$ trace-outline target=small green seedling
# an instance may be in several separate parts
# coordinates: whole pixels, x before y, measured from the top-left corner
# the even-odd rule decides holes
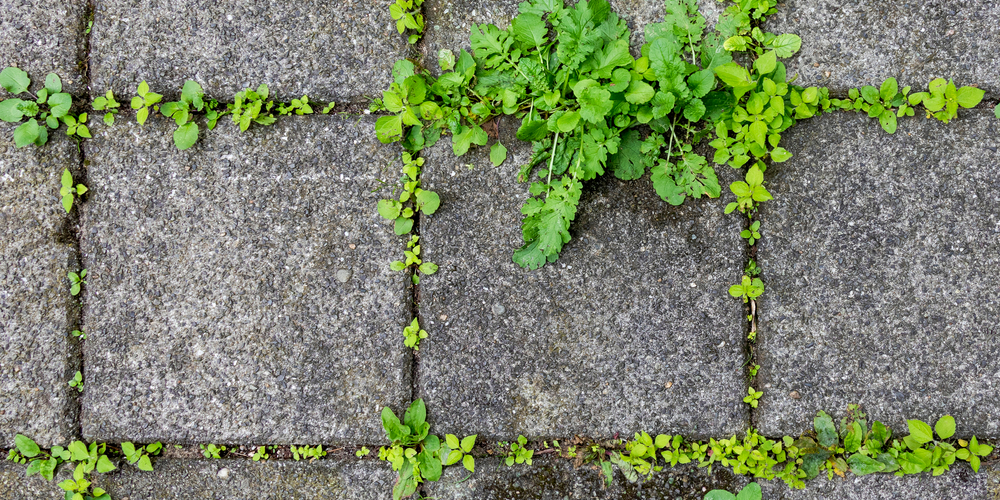
[[[85,279],[87,275],[88,271],[87,269],[82,269],[79,274],[74,272],[68,272],[67,275],[71,285],[71,295],[75,296],[79,294],[81,290],[82,285],[86,283]]]
[[[409,267],[414,266],[421,273],[427,275],[434,274],[439,268],[436,264],[428,262],[423,262],[419,256],[421,249],[419,243],[419,236],[413,235],[407,245],[408,250],[404,251],[406,261],[395,261],[390,264],[390,268],[394,271],[402,271]],[[419,284],[420,279],[416,272],[412,277],[412,281],[414,285]]]
[[[394,221],[394,232],[399,236],[410,232],[414,224],[413,217],[419,210],[425,215],[432,215],[440,207],[440,198],[437,193],[420,188],[419,176],[425,159],[421,157],[414,158],[409,152],[402,152],[402,158],[404,165],[401,171],[403,175],[400,180],[403,187],[398,200],[384,199],[379,201],[377,207],[379,213],[382,217]]]
[[[152,443],[145,446],[140,446],[136,447],[132,442],[123,442],[121,445],[122,453],[130,464],[134,465],[139,469],[145,471],[152,471],[153,469],[150,459],[150,455],[158,455],[162,449],[162,444],[159,442]]]
[[[444,465],[451,465],[462,461],[463,466],[470,472],[475,472],[475,461],[473,456],[469,455],[475,445],[477,435],[467,436],[460,441],[456,435],[446,434],[445,439],[446,444],[444,452],[441,456],[445,457]]]
[[[928,86],[928,92],[921,92],[912,94],[907,98],[911,107],[921,103],[926,109],[927,118],[933,117],[945,123],[957,117],[957,111],[959,107],[966,108],[972,108],[979,104],[985,95],[983,90],[969,86],[957,88],[953,81],[938,78],[931,81]]]
[[[758,364],[754,364],[749,367],[749,373],[751,377],[755,377],[759,371],[760,367],[760,365]]]
[[[760,221],[756,221],[747,229],[743,230],[740,234],[741,237],[748,240],[748,244],[752,246],[755,242],[759,240],[761,236],[759,230],[761,223]]]
[[[69,386],[75,388],[80,392],[83,392],[84,389],[83,376],[81,372],[77,371],[73,378],[68,383]]]
[[[79,197],[86,193],[88,188],[82,184],[73,185],[74,181],[72,174],[68,169],[65,169],[61,177],[61,183],[60,194],[63,207],[68,214],[72,208],[74,197]]]
[[[421,11],[421,6],[424,0],[396,0],[396,2],[390,6],[390,15],[396,22],[397,31],[401,34],[407,29],[415,30],[416,34],[411,34],[408,38],[408,42],[412,44],[416,43],[419,39],[424,27],[424,20]]]
[[[95,111],[106,111],[103,117],[103,123],[107,126],[112,126],[119,111],[120,103],[116,101],[112,90],[108,90],[104,96],[100,96],[94,99],[92,106]]]
[[[752,482],[746,486],[736,495],[724,490],[711,490],[705,495],[704,500],[762,500],[762,490],[758,483]]]
[[[71,333],[72,336],[81,340],[86,340],[87,336],[85,332],[80,330],[73,330]]]
[[[150,113],[150,108],[159,103],[162,99],[162,95],[157,93],[150,92],[148,84],[143,80],[137,87],[137,96],[132,98],[131,103],[131,108],[137,110],[136,116],[138,124],[144,125]]]
[[[234,123],[239,125],[241,132],[245,132],[253,122],[261,125],[272,125],[277,119],[270,113],[275,104],[273,100],[267,100],[269,95],[269,87],[263,83],[255,91],[248,88],[237,93],[234,97],[234,103],[228,105]]]
[[[532,458],[534,451],[526,448],[527,440],[522,434],[515,443],[509,443],[509,450],[505,459],[505,463],[507,466],[511,466],[515,464],[522,464],[532,465]],[[506,445],[506,443],[501,443],[502,447]]]
[[[320,445],[315,447],[305,446],[292,446],[291,449],[293,455],[293,459],[297,461],[301,459],[316,460],[321,458],[327,455],[327,452],[322,449],[324,448]]]
[[[297,115],[303,115],[312,114],[313,110],[309,103],[309,98],[304,94],[301,99],[294,99],[288,104],[280,103],[278,109],[279,116],[291,115],[293,113]]]
[[[421,340],[427,338],[428,334],[425,330],[421,329],[418,323],[418,318],[414,318],[410,325],[405,327],[403,333],[405,338],[404,345],[417,351],[419,350],[419,344]]]
[[[202,453],[205,458],[214,459],[219,459],[222,453],[226,452],[226,445],[219,446],[209,443],[211,444],[204,444],[200,445]]]
[[[323,108],[321,112],[323,114],[329,114],[335,107],[336,103],[331,101],[328,105]]]
[[[355,453],[356,457],[361,458],[368,455],[370,451],[367,447],[363,446],[358,450]]]
[[[755,391],[752,386],[748,388],[748,395],[743,398],[743,401],[748,404],[753,408],[757,408],[759,403],[759,399],[763,396],[763,391]]]
[[[763,172],[757,165],[753,165],[748,171],[745,177],[746,182],[738,181],[731,184],[730,189],[737,197],[737,201],[728,204],[724,213],[730,213],[738,209],[742,214],[754,208],[756,203],[766,201],[773,199],[771,195],[763,186]]]
[[[67,115],[62,118],[62,121],[67,127],[66,135],[70,136],[75,136],[82,138],[90,138],[92,137],[88,127],[85,124],[88,118],[88,113],[82,113],[76,117],[71,115]]]
[[[736,298],[742,298],[744,303],[746,303],[750,300],[759,297],[764,291],[764,286],[762,281],[758,278],[751,279],[748,275],[744,275],[740,284],[732,285],[729,290],[729,294]]]
[[[169,118],[173,118],[178,127],[173,134],[175,146],[181,151],[192,147],[199,137],[199,126],[192,121],[192,113],[205,110],[206,104],[203,98],[204,94],[202,87],[196,82],[188,79],[183,86],[180,101],[168,102],[160,106],[160,113]]]
[[[267,450],[268,447],[264,446],[259,446],[253,455],[251,460],[255,461],[268,460],[270,456]]]
[[[750,259],[747,264],[745,268],[744,273],[752,277],[756,276],[760,274],[760,269],[757,264],[753,259]]]

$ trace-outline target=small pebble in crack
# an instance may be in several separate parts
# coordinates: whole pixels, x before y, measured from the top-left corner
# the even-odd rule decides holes
[[[336,274],[336,279],[342,283],[346,283],[350,279],[352,275],[351,271],[344,269],[339,269]]]

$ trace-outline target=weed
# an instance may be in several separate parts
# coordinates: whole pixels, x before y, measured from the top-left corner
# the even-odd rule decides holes
[[[423,0],[396,0],[390,7],[390,15],[396,22],[397,31],[402,35],[407,28],[416,32],[408,36],[408,42],[412,44],[416,43],[419,39],[423,31],[424,25],[424,21],[423,16],[420,10]]]
[[[87,336],[85,332],[80,330],[74,330],[70,333],[73,337],[78,338],[82,340],[86,340]]]
[[[759,240],[761,236],[759,230],[761,223],[759,220],[752,223],[748,229],[742,231],[740,234],[741,237],[748,240],[748,245],[754,245],[755,242]]]
[[[355,453],[356,457],[361,458],[368,455],[370,451],[367,447],[363,446],[358,450]]]
[[[64,462],[76,463],[72,477],[59,483],[58,486],[66,492],[66,498],[74,500],[110,500],[110,496],[101,488],[93,487],[89,477],[92,472],[105,473],[115,470],[115,466],[106,455],[106,445],[94,443],[87,445],[80,441],[73,441],[66,447],[54,446],[48,451],[42,449],[31,439],[18,433],[15,437],[15,449],[10,450],[7,460],[28,465],[25,473],[27,477],[37,474],[47,480],[52,481],[57,467]]]
[[[512,443],[503,442],[499,443],[502,448],[508,448],[504,462],[506,466],[511,466],[515,464],[524,464],[531,465],[534,452],[535,451],[527,448],[527,440],[523,435],[518,437],[517,441]]]
[[[737,496],[725,490],[712,490],[707,493],[703,500],[762,500],[762,490],[758,483],[752,482],[743,487]]]
[[[269,447],[272,452],[275,447],[273,446],[259,446],[256,450],[252,456],[252,460],[255,461],[267,460],[271,457],[268,451]]]
[[[131,108],[137,110],[136,118],[139,125],[144,125],[150,114],[150,108],[155,106],[163,99],[161,94],[151,92],[147,83],[143,80],[137,87],[137,96],[133,97],[130,104]]]
[[[214,444],[201,444],[200,448],[204,457],[211,459],[217,459],[221,458],[221,455],[226,452],[226,445],[218,446]]]
[[[742,278],[741,283],[733,285],[729,288],[729,294],[736,298],[742,298],[744,303],[745,303],[760,296],[764,291],[764,286],[762,281],[758,278],[751,278],[745,274]]]
[[[81,371],[77,371],[72,379],[68,383],[69,386],[77,389],[79,392],[83,392],[84,388],[83,376]]]
[[[403,332],[405,340],[404,341],[404,345],[417,351],[419,350],[419,344],[421,340],[427,338],[428,336],[427,332],[419,327],[418,318],[414,318],[410,324],[404,328]]]
[[[401,179],[402,189],[398,200],[384,199],[379,201],[377,207],[379,213],[382,217],[394,221],[394,232],[398,235],[408,234],[414,225],[413,217],[418,210],[427,215],[432,215],[440,205],[440,197],[434,192],[421,189],[419,178],[424,159],[420,157],[414,158],[409,152],[402,152],[402,158],[404,165],[401,171],[403,175]]]
[[[139,469],[145,471],[152,471],[153,469],[150,459],[150,455],[158,455],[162,449],[162,444],[159,442],[152,443],[145,446],[140,446],[136,447],[132,442],[122,442],[121,449],[123,454],[130,464],[134,465]]]
[[[402,271],[410,267],[414,267],[421,273],[427,275],[433,274],[438,271],[438,266],[433,263],[423,261],[420,257],[421,248],[419,244],[419,236],[413,235],[407,244],[407,248],[404,252],[405,261],[394,261],[390,264],[390,268],[394,271]],[[412,281],[414,285],[419,284],[420,279],[416,272],[412,277]]]
[[[60,194],[63,207],[68,214],[71,211],[73,203],[75,197],[79,197],[86,193],[88,188],[82,184],[73,185],[74,181],[73,177],[69,169],[65,169],[61,177],[61,183]]]
[[[759,399],[763,396],[763,391],[755,391],[752,386],[748,388],[748,395],[743,398],[743,402],[749,404],[753,408],[757,408],[759,404]]]
[[[293,459],[297,461],[301,459],[307,459],[311,461],[314,460],[319,459],[327,455],[327,452],[323,450],[323,446],[319,445],[314,447],[306,446],[292,446],[291,449],[293,455]],[[358,455],[359,457],[364,455]]]
[[[75,296],[79,294],[81,290],[82,285],[86,284],[85,279],[87,275],[87,269],[83,269],[78,273],[72,272],[68,272],[67,275],[71,285],[71,289],[70,290],[72,295]]]

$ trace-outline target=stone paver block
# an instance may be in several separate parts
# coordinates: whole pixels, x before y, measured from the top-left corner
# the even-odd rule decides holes
[[[75,326],[79,308],[76,299],[70,295],[66,272],[78,270],[77,255],[69,235],[68,218],[60,202],[59,192],[61,172],[66,168],[76,171],[80,164],[76,146],[62,134],[54,134],[46,146],[16,149],[12,139],[14,124],[1,124],[0,129],[0,227],[4,227],[4,237],[0,242],[0,446],[12,446],[17,433],[28,435],[44,446],[62,443],[74,435],[74,398],[66,382],[77,369],[78,359],[69,334]]]
[[[631,484],[616,469],[611,487],[604,487],[604,475],[594,464],[576,468],[567,460],[536,459],[532,466],[518,465],[506,468],[497,458],[477,459],[476,473],[471,475],[460,466],[446,469],[440,481],[424,483],[427,496],[445,500],[516,500],[617,499],[679,499],[702,500],[706,492],[713,489],[738,491],[749,482],[745,477],[734,475],[725,467],[715,467],[711,475],[704,469],[687,466],[666,469],[656,474],[648,481]]]
[[[762,28],[775,33],[796,33],[803,39],[801,51],[786,62],[789,75],[800,74],[799,85],[826,85],[840,94],[851,88],[866,85],[879,86],[887,77],[897,77],[901,86],[909,85],[924,92],[930,80],[938,77],[953,78],[958,85],[974,85],[987,90],[989,99],[996,99],[1000,90],[1000,67],[996,63],[996,55],[1000,49],[1000,37],[995,36],[1000,25],[1000,3],[981,0],[967,0],[920,2],[813,0],[788,0],[778,6],[778,11]]]
[[[400,334],[410,309],[405,275],[389,271],[388,263],[402,254],[403,245],[375,210],[380,169],[398,159],[398,151],[375,141],[372,120],[318,115],[284,120],[241,135],[231,122],[221,123],[188,151],[177,151],[171,141],[172,123],[157,119],[142,129],[130,121],[99,132],[86,146],[92,194],[84,215],[80,250],[91,271],[85,316],[88,334],[84,355],[88,375],[83,414],[84,436],[99,441],[285,443],[375,442],[385,439],[378,416],[383,404],[401,408],[410,401],[410,354]]]
[[[396,479],[396,473],[384,462],[335,459],[310,462],[294,462],[290,460],[254,462],[247,460],[205,460],[163,459],[154,461],[154,472],[143,472],[129,466],[110,474],[98,476],[96,485],[106,489],[113,499],[150,500],[194,500],[198,499],[225,500],[241,500],[251,498],[301,500],[387,500],[392,498],[391,491]]]
[[[84,89],[83,80],[86,67],[84,62],[86,58],[86,18],[87,0],[0,0],[0,69],[9,66],[16,66],[26,71],[32,79],[32,90],[43,88],[45,75],[52,71],[61,77],[64,91],[80,95]],[[5,89],[0,88],[0,99],[9,97]]]
[[[941,476],[934,477],[929,473],[899,477],[889,474],[876,474],[860,477],[848,474],[847,479],[819,477],[806,483],[806,488],[801,490],[791,490],[783,483],[779,481],[761,483],[764,498],[768,500],[824,500],[828,499],[859,500],[905,499],[914,500],[966,499],[971,500],[993,500],[1000,497],[1000,470],[993,466],[985,464],[977,475],[963,462],[953,466],[952,470]]]
[[[816,410],[843,412],[848,403],[861,403],[869,416],[905,433],[907,417],[932,422],[946,413],[957,418],[959,436],[1000,437],[1000,301],[998,297],[1000,256],[1000,122],[988,110],[962,110],[960,118],[947,125],[920,117],[903,120],[896,135],[886,135],[875,121],[855,115],[837,114],[807,121],[784,133],[783,143],[796,157],[766,172],[774,198],[760,209],[763,239],[758,255],[767,289],[759,302],[760,334],[757,353],[762,383],[769,384],[757,414],[759,429],[767,435],[797,434],[810,428]]]
[[[25,478],[26,464],[18,464],[4,460],[0,462],[0,498],[7,500],[50,500],[64,497],[64,491],[56,485],[59,481],[67,478],[69,474],[65,467],[61,468],[54,481],[48,481],[37,475]]]
[[[92,87],[96,93],[111,87],[119,95],[133,95],[139,82],[145,79],[154,91],[175,97],[186,79],[197,80],[211,97],[230,102],[235,92],[264,83],[269,85],[273,96],[286,101],[306,94],[318,101],[360,101],[363,95],[376,95],[390,84],[392,64],[409,53],[405,37],[397,33],[387,3],[374,0],[347,2],[306,1],[289,4],[264,0],[189,0],[177,1],[155,0],[140,4],[131,0],[96,0],[95,23],[91,40]]]
[[[581,434],[602,438],[641,430],[697,436],[720,436],[742,431],[746,424],[743,339],[744,333],[743,304],[727,295],[728,286],[739,279],[744,257],[737,216],[724,216],[722,200],[699,200],[675,208],[657,198],[649,181],[619,182],[611,176],[586,184],[569,243],[558,261],[533,272],[517,267],[510,254],[522,244],[520,205],[528,195],[528,185],[516,182],[518,167],[529,159],[530,145],[505,138],[511,154],[504,166],[493,168],[484,147],[466,157],[454,158],[449,140],[428,151],[423,177],[427,188],[437,191],[443,201],[438,213],[420,220],[425,258],[440,265],[439,273],[420,282],[420,316],[430,336],[420,347],[419,391],[439,432],[507,439],[523,434],[533,437],[562,437]],[[726,185],[734,175],[728,168],[719,174]]]

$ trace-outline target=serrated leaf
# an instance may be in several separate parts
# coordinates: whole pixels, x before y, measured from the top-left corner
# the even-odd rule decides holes
[[[705,69],[694,73],[688,77],[688,85],[694,97],[699,98],[703,97],[715,87],[715,73],[710,69]]]
[[[402,137],[402,119],[398,116],[383,116],[378,119],[375,126],[376,135],[379,141],[383,143],[389,143],[399,141]]]
[[[956,426],[955,419],[949,415],[944,415],[936,423],[934,429],[940,439],[946,439],[950,438],[955,434]]]
[[[790,57],[801,48],[802,40],[798,35],[792,34],[783,34],[777,36],[770,44],[774,51],[777,57],[786,58]]]
[[[907,420],[910,436],[915,441],[920,444],[924,444],[933,440],[933,433],[931,427],[922,421],[913,419],[914,420]]]
[[[584,89],[578,99],[580,105],[579,116],[585,120],[592,123],[598,123],[604,120],[606,115],[612,110],[614,103],[611,99],[611,92],[597,86]],[[563,131],[569,133],[575,126]],[[561,124],[559,129],[563,130]],[[566,114],[569,116],[572,112]]]
[[[12,67],[8,67],[0,72],[0,85],[11,94],[19,94],[27,91],[30,84],[30,79],[26,72],[18,68]]]

